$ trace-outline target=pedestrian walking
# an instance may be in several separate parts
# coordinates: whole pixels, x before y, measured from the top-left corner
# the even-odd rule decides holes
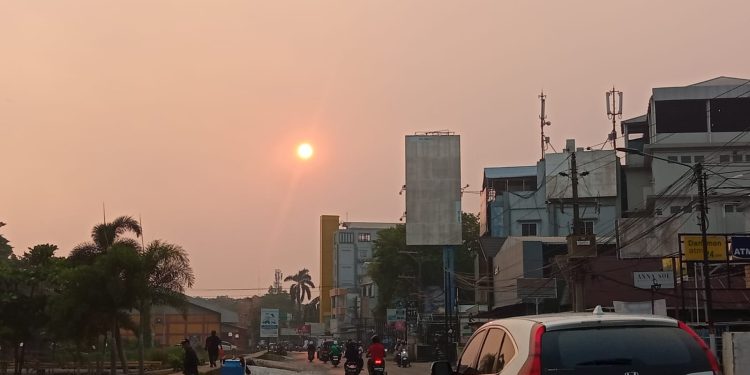
[[[219,351],[221,344],[220,338],[216,334],[216,330],[212,331],[210,336],[206,338],[205,347],[206,351],[208,352],[210,367],[217,367],[216,361],[219,356]]]
[[[190,340],[186,339],[182,342],[182,346],[185,352],[185,355],[183,363],[183,375],[198,375],[198,359],[197,355],[195,351],[190,344]]]

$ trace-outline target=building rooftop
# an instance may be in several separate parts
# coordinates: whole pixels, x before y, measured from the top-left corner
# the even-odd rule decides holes
[[[214,303],[202,298],[187,296],[188,302],[192,303],[201,307],[214,311],[221,313],[221,323],[239,323],[239,317],[237,313],[223,308]]]
[[[516,166],[514,167],[489,167],[484,169],[484,179],[510,178],[537,176],[537,166]]]
[[[340,225],[346,229],[386,229],[394,227],[398,224],[394,223],[390,223],[368,222],[344,222]]]

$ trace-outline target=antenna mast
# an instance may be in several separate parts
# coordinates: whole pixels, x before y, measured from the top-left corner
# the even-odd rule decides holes
[[[539,96],[541,104],[541,110],[539,118],[540,119],[541,137],[541,144],[540,142],[541,150],[541,160],[545,159],[546,144],[549,142],[549,137],[546,137],[544,133],[544,126],[550,126],[551,122],[546,120],[547,118],[545,111],[546,100],[546,96],[542,91]]]
[[[606,101],[607,113],[608,119],[612,119],[612,132],[608,135],[608,140],[612,142],[613,149],[616,149],[616,141],[617,137],[616,124],[616,118],[622,118],[622,110],[623,92],[615,90],[614,85],[611,91],[606,92]]]

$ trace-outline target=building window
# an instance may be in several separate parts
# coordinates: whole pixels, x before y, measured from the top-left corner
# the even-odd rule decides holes
[[[537,236],[537,224],[535,223],[521,223],[521,226],[522,236]]]
[[[746,154],[745,157],[745,162],[750,162],[750,154]]]
[[[369,233],[359,233],[358,236],[358,242],[371,242],[371,234]]]
[[[588,221],[583,221],[582,226],[583,234],[588,235],[594,235],[594,221],[592,220],[586,220]]]
[[[692,157],[688,155],[684,155],[680,157],[680,162],[685,163],[692,163]]]
[[[353,243],[354,241],[354,233],[350,232],[340,232],[339,235],[339,243]]]
[[[702,163],[704,160],[704,156],[702,155],[697,155],[693,157],[695,158],[694,159],[695,163]]]
[[[676,162],[679,160],[678,157],[679,156],[667,156],[668,160]]]
[[[683,211],[683,207],[679,206],[671,206],[670,209],[670,214],[673,215],[679,214],[679,213]]]
[[[657,216],[661,216],[663,213],[661,208],[656,208],[655,211],[655,215]]]
[[[744,209],[737,204],[725,204],[724,207],[724,212],[725,214],[730,213],[742,213]]]
[[[719,162],[722,163],[728,163],[730,160],[730,156],[728,155],[720,155],[719,158]]]
[[[743,155],[739,154],[733,154],[732,157],[732,162],[739,163],[743,161]]]

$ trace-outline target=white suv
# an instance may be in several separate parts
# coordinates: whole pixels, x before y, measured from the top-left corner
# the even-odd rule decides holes
[[[676,375],[713,375],[720,374],[719,364],[702,339],[684,323],[667,317],[602,313],[601,307],[597,307],[593,313],[568,313],[517,317],[492,321],[484,325],[474,333],[463,350],[454,371],[446,361],[433,363],[432,375],[469,375],[488,374],[511,375]]]

